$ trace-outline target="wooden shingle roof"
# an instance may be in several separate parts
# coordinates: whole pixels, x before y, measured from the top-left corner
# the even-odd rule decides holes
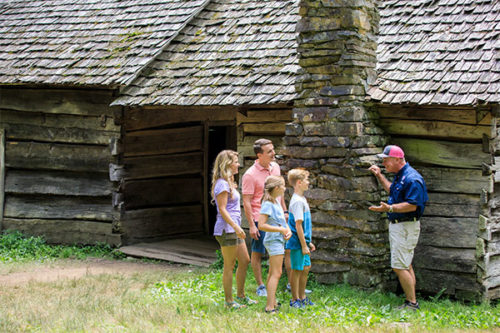
[[[22,0],[0,1],[0,84],[47,84],[70,85],[126,85],[136,78],[142,68],[151,61],[206,4],[208,0]]]
[[[293,101],[296,96],[294,86],[298,68],[296,24],[299,18],[298,11],[298,0],[212,0],[201,13],[187,25],[163,53],[145,70],[141,76],[128,87],[114,104],[121,105],[230,105],[280,103]]]
[[[369,92],[371,100],[395,104],[404,103],[429,104],[472,105],[478,103],[500,103],[500,1],[496,0],[385,0],[379,2],[380,16],[380,31],[377,54],[378,62],[377,68],[378,78],[375,86]]]

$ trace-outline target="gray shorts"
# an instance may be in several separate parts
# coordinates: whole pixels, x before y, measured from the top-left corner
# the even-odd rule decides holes
[[[389,226],[389,237],[391,253],[391,267],[397,269],[408,269],[412,262],[414,254],[414,250],[418,242],[420,231],[420,221],[408,221],[410,222],[390,223]]]
[[[236,233],[226,233],[223,230],[222,235],[218,236],[215,236],[216,240],[217,240],[221,247],[231,246],[235,246],[240,244],[243,243],[243,240],[237,237]]]

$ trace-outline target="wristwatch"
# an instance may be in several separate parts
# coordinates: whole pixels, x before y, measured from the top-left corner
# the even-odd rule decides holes
[[[393,213],[393,206],[391,205],[390,204],[388,212],[391,213]]]

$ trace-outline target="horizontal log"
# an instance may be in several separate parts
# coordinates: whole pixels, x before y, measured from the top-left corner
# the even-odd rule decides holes
[[[393,138],[390,142],[402,147],[405,151],[405,156],[408,161],[449,167],[475,169],[481,169],[482,163],[491,164],[491,155],[483,152],[481,143],[472,143],[454,142],[408,138]]]
[[[204,130],[203,126],[191,126],[180,128],[155,130],[139,131],[126,133],[125,137],[123,141],[124,156],[128,157],[167,154],[202,150],[203,144]]]
[[[498,276],[491,276],[483,280],[482,283],[485,287],[487,289],[495,288],[500,287],[500,275],[496,275]]]
[[[142,209],[129,211],[125,211],[122,218],[122,229],[126,238],[130,242],[151,238],[160,238],[168,236],[192,233],[203,232],[203,210],[202,205],[192,205],[190,206],[170,207]]]
[[[75,197],[49,196],[22,196],[6,195],[4,216],[14,218],[56,219],[71,219],[101,221],[112,221],[114,216],[112,209],[111,198]]]
[[[429,217],[424,215],[421,219],[421,232],[419,242],[420,245],[455,248],[462,248],[475,249],[478,227],[478,218],[457,218]]]
[[[268,110],[265,109],[261,110],[250,110],[245,112],[245,114],[238,112],[237,115],[237,124],[246,123],[255,123],[274,122],[287,123],[293,121],[292,113],[292,109],[274,109]]]
[[[485,294],[485,298],[491,300],[496,300],[500,299],[500,287],[495,288],[489,289],[488,289]]]
[[[428,190],[428,191],[454,193],[472,194],[479,195],[483,189],[489,189],[491,186],[491,178],[488,176],[483,176],[480,170],[446,168],[445,168],[417,166],[415,168],[420,172],[425,180]]]
[[[35,126],[44,126],[54,128],[70,128],[96,130],[120,133],[120,126],[115,125],[113,119],[108,116],[97,115],[97,116],[72,115],[35,112],[28,112],[0,109],[0,124],[21,124]]]
[[[255,151],[254,153],[253,145],[255,141],[262,138],[261,136],[244,136],[242,140],[239,140],[238,145],[237,151],[241,156],[246,157],[256,158]],[[272,141],[276,154],[282,154],[283,146],[284,145],[283,140],[283,136],[266,136],[265,138]]]
[[[494,240],[496,241],[492,241],[488,242],[486,249],[486,253],[491,256],[498,255],[500,255],[500,240]]]
[[[125,206],[126,210],[147,207],[175,205],[190,203],[199,203],[203,202],[203,198],[202,191],[203,187],[202,178],[198,176],[193,178],[167,178],[140,180],[126,181],[123,190]]]
[[[428,293],[437,293],[444,290],[444,294],[450,295],[454,295],[458,290],[475,291],[481,290],[481,286],[476,282],[476,274],[451,272],[449,272],[420,268],[422,269],[415,269],[415,273],[417,282],[416,287],[417,291]]]
[[[25,219],[4,218],[4,230],[15,230],[20,231],[27,235],[36,236],[42,236],[48,243],[59,244],[87,244],[106,243],[113,246],[119,246],[121,243],[121,235],[112,233],[112,223],[95,222],[78,220],[63,220]]]
[[[420,106],[417,107],[413,106],[399,106],[395,105],[387,106],[378,105],[377,110],[381,118],[389,118],[419,120],[441,121],[462,124],[469,124],[473,125],[477,124],[477,118],[475,109],[471,108],[445,107],[428,106],[430,107]],[[481,125],[490,125],[492,120],[490,111],[483,117],[479,123]]]
[[[6,167],[11,168],[38,169],[60,170],[73,171],[100,172],[108,173],[108,167],[111,160],[111,155],[107,146],[78,145],[46,143],[24,142],[6,142]]]
[[[477,264],[475,256],[475,249],[468,249],[446,248],[436,247],[432,246],[418,245],[415,250],[413,262],[416,269],[422,268],[433,269],[441,271],[471,273],[475,273],[477,269]]]
[[[108,132],[90,129],[48,127],[44,126],[17,124],[2,124],[6,131],[6,139],[12,141],[26,141],[30,140],[35,141],[65,143],[80,143],[87,144],[108,145],[113,138],[118,139],[120,133],[114,132]]]
[[[425,216],[432,216],[455,217],[478,217],[480,213],[481,209],[479,201],[480,200],[479,195],[461,194],[455,194],[451,195],[446,193],[429,192],[429,200],[427,203],[425,210]]]
[[[204,166],[203,161],[203,152],[193,152],[195,153],[190,153],[166,155],[151,156],[133,157],[128,157],[124,158],[125,172],[125,179],[133,179],[150,178],[189,174],[202,174]]]
[[[232,121],[236,122],[236,109],[231,107],[220,109],[208,108],[204,109],[188,107],[177,107],[163,107],[159,109],[155,108],[135,109],[126,110],[124,117],[124,126],[127,131],[139,130],[187,122],[222,121]]]
[[[280,123],[245,123],[241,125],[245,134],[258,135],[272,135],[279,136],[277,135],[285,136],[285,122]]]
[[[433,120],[417,120],[395,119],[381,119],[378,124],[383,129],[386,134],[392,135],[413,136],[433,138],[441,138],[452,139],[460,141],[467,140],[481,140],[484,134],[488,137],[491,135],[491,129],[490,125],[460,124],[449,122],[441,122]]]
[[[106,174],[63,172],[59,172],[39,170],[9,170],[5,183],[5,192],[17,194],[47,194],[58,195],[81,196],[110,196],[112,192],[112,184],[109,180]]]
[[[21,111],[67,114],[94,115],[104,115],[112,117],[114,109],[119,109],[119,107],[111,107],[109,106],[114,98],[112,90],[94,90],[72,89],[62,90],[64,89],[38,89],[12,88],[0,87],[0,108]]]

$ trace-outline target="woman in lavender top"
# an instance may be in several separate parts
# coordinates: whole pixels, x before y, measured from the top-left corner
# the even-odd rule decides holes
[[[219,153],[214,163],[212,181],[212,202],[215,202],[217,209],[217,217],[214,229],[214,235],[220,245],[224,263],[223,278],[223,284],[225,296],[225,306],[231,308],[238,308],[257,303],[246,296],[244,290],[247,268],[250,261],[245,241],[244,240],[246,236],[244,231],[241,227],[241,219],[240,196],[234,181],[234,174],[238,173],[239,164],[237,152],[230,150],[224,150]],[[236,260],[238,260],[238,267],[236,273],[237,294],[236,301],[232,297],[232,285],[234,265]]]

